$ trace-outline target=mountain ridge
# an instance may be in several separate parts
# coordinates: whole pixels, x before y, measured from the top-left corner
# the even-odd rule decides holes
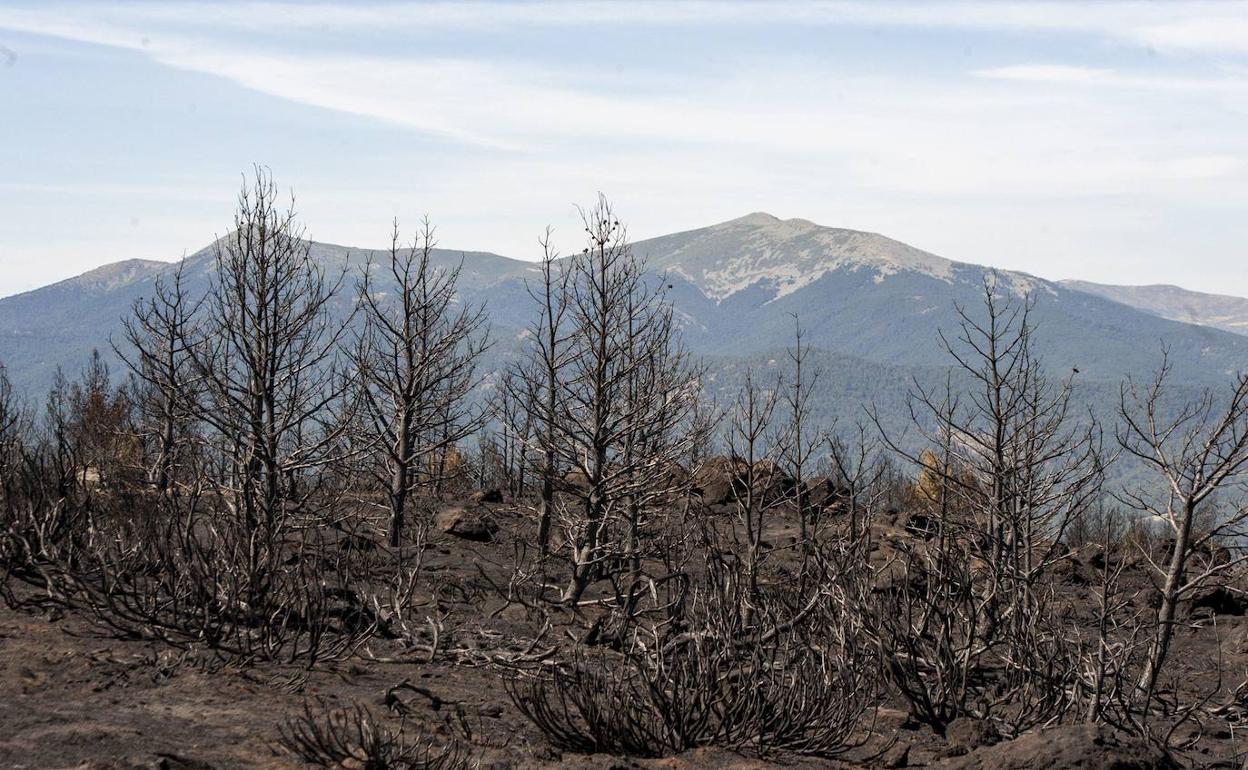
[[[1195,291],[1171,284],[1129,285],[1102,284],[1069,279],[1058,282],[1064,285],[1113,300],[1167,319],[1192,324],[1217,328],[1234,333],[1248,335],[1248,298]]]
[[[699,355],[747,357],[783,349],[792,338],[796,318],[800,318],[808,345],[848,359],[869,360],[887,367],[929,367],[947,364],[937,332],[956,329],[958,305],[974,311],[988,282],[1015,295],[1036,297],[1033,319],[1039,324],[1040,350],[1054,373],[1079,368],[1089,379],[1110,382],[1154,368],[1164,343],[1171,347],[1178,372],[1192,382],[1212,384],[1248,366],[1248,339],[1216,328],[1180,323],[1092,293],[1020,272],[996,269],[948,259],[876,233],[821,226],[804,219],[782,219],[759,211],[725,222],[633,242],[633,247],[655,275],[667,275],[668,290],[690,350]],[[0,357],[16,384],[30,394],[45,388],[57,366],[76,372],[93,348],[109,352],[109,339],[135,300],[150,293],[154,280],[175,264],[127,259],[27,293],[0,299]],[[462,300],[485,305],[504,356],[533,316],[534,308],[524,281],[537,274],[536,264],[484,251],[435,249],[433,263],[440,268],[462,267],[459,289]],[[313,260],[332,272],[386,259],[386,252],[313,241],[309,247]],[[205,290],[210,278],[213,243],[186,258],[189,291]],[[350,304],[348,289],[339,304],[343,313]]]
[[[828,271],[844,267],[852,269],[875,269],[882,277],[905,269],[945,278],[957,263],[873,232],[823,226],[804,219],[781,219],[765,212],[754,213],[699,229],[683,231],[638,242],[634,245],[644,256],[649,248],[667,255],[650,264],[652,268],[670,270],[698,285],[709,296],[720,301],[762,280],[776,282],[777,297],[790,294],[817,280]],[[720,245],[737,237],[748,232],[738,253],[723,264]],[[670,248],[672,242],[682,242],[678,248]]]

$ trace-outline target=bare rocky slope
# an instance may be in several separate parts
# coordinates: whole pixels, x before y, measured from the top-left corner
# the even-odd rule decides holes
[[[1109,299],[1169,320],[1216,328],[1239,334],[1248,334],[1248,299],[1239,297],[1198,292],[1171,285],[1154,285],[1132,286],[1099,284],[1085,281],[1067,280],[1060,282],[1065,286]]]

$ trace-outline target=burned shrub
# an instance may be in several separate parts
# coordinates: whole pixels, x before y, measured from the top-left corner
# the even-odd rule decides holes
[[[443,744],[423,735],[409,736],[402,725],[396,731],[386,727],[370,709],[357,703],[344,707],[331,707],[323,702],[305,704],[303,713],[286,721],[281,728],[280,745],[309,764],[324,768],[358,767],[367,770],[466,770],[471,766],[469,753],[457,742]]]
[[[621,651],[577,652],[568,663],[540,676],[518,678],[508,685],[512,700],[555,747],[575,752],[665,756],[701,746],[716,746],[764,755],[779,751],[834,758],[862,745],[870,734],[868,723],[879,691],[879,666],[856,613],[849,610],[849,601],[860,599],[858,579],[848,574],[829,576],[795,608],[774,593],[760,593],[736,570],[712,571],[691,594],[679,616],[634,632]]]

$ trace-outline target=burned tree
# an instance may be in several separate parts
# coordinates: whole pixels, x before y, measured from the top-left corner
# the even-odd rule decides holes
[[[570,575],[561,600],[575,606],[589,585],[606,574],[609,564],[621,564],[635,578],[640,566],[644,530],[680,479],[674,465],[692,440],[688,420],[696,403],[697,373],[681,347],[670,304],[666,302],[661,281],[646,275],[609,203],[602,196],[594,208],[581,211],[589,244],[559,272],[548,249],[541,287],[530,290],[541,306],[542,318],[536,323],[527,361],[516,370],[516,387],[527,395],[543,485],[542,509],[562,526],[562,554],[570,563]],[[636,587],[626,578],[617,585],[617,599],[627,604]],[[570,498],[558,503],[554,495],[557,478],[566,469],[567,483],[560,484]],[[538,541],[547,537],[544,524]]]
[[[343,277],[329,277],[310,255],[310,244],[296,220],[293,206],[280,208],[277,189],[266,169],[257,167],[252,185],[241,191],[232,231],[215,244],[213,281],[200,313],[199,335],[186,349],[199,389],[193,416],[212,428],[226,468],[221,484],[233,510],[252,528],[274,532],[312,499],[316,472],[335,459],[343,423],[335,408],[351,385],[338,366],[338,349],[347,323],[335,315],[332,304]]]
[[[152,296],[135,301],[130,316],[122,320],[126,347],[113,346],[130,371],[138,409],[140,434],[147,459],[145,473],[148,482],[160,494],[167,492],[175,479],[180,455],[190,427],[196,382],[189,355],[189,348],[196,344],[195,318],[200,301],[188,297],[184,286],[185,261],[179,263],[168,279],[162,276],[155,280]]]
[[[376,478],[386,489],[390,545],[399,545],[412,494],[422,486],[432,489],[440,480],[446,456],[462,440],[481,428],[485,413],[469,404],[469,394],[480,382],[476,367],[487,345],[483,307],[460,305],[456,288],[461,268],[442,269],[433,264],[434,230],[426,219],[411,247],[401,248],[396,222],[387,263],[380,266],[382,281],[373,276],[374,265],[366,265],[358,285],[358,303],[365,327],[350,356],[360,378],[362,443],[373,448],[367,455],[378,458]]]
[[[793,498],[798,514],[803,554],[807,554],[814,514],[806,488],[811,460],[820,442],[820,436],[812,426],[812,395],[823,373],[818,367],[812,368],[807,363],[809,348],[803,345],[803,331],[799,319],[795,316],[794,343],[786,351],[791,367],[791,379],[781,395],[787,421],[784,427],[783,448],[780,457],[784,469],[794,485]]]
[[[901,653],[888,653],[894,682],[921,718],[941,730],[951,718],[970,713],[986,718],[991,713],[1007,731],[1017,731],[1054,717],[1071,708],[1060,660],[1077,653],[1062,644],[1063,634],[1054,619],[1040,581],[1062,555],[1062,536],[1072,518],[1099,496],[1102,467],[1097,427],[1072,416],[1072,380],[1052,381],[1034,348],[1031,297],[1013,298],[995,275],[984,282],[982,317],[959,307],[959,334],[954,341],[941,334],[941,340],[954,365],[944,389],[914,388],[909,408],[926,450],[915,452],[881,429],[890,448],[920,469],[914,504],[921,507],[930,541],[909,547],[893,605],[878,613],[885,637]],[[991,698],[984,690],[984,671],[997,679]]]
[[[1150,470],[1155,483],[1143,490],[1117,492],[1118,499],[1130,509],[1162,525],[1172,536],[1161,560],[1145,554],[1161,582],[1154,637],[1150,644],[1145,668],[1138,685],[1148,702],[1152,697],[1169,654],[1180,602],[1216,578],[1227,573],[1246,558],[1240,548],[1225,548],[1248,534],[1248,505],[1243,502],[1248,483],[1248,375],[1238,374],[1224,397],[1207,390],[1198,399],[1175,406],[1168,399],[1169,360],[1164,360],[1154,379],[1142,386],[1130,381],[1122,386],[1116,439],[1123,452]],[[1220,491],[1229,493],[1220,501],[1214,497]]]
[[[570,301],[569,284],[572,273],[566,265],[558,262],[558,256],[551,244],[551,232],[548,228],[541,241],[543,255],[540,265],[541,279],[536,282],[526,282],[526,289],[540,312],[528,330],[526,355],[514,368],[504,384],[510,401],[523,413],[510,416],[504,427],[512,434],[530,434],[541,485],[537,514],[538,522],[537,544],[540,555],[545,556],[549,550],[551,525],[554,512],[554,499],[560,468],[559,433],[560,383],[571,350],[565,323]]]
[[[758,382],[752,369],[746,370],[743,384],[729,413],[728,420],[729,473],[735,518],[742,531],[733,530],[744,573],[742,577],[749,590],[745,603],[750,604],[759,599],[759,577],[763,559],[764,530],[770,514],[787,501],[786,490],[776,488],[784,484],[779,467],[773,458],[781,453],[774,444],[776,427],[773,423],[783,384],[779,377],[765,385]],[[803,549],[807,541],[803,538]]]

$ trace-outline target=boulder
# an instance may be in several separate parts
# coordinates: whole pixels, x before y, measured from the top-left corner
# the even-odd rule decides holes
[[[755,463],[754,467],[755,487],[756,494],[768,505],[784,499],[795,499],[797,495],[797,485],[794,479],[775,463],[768,460],[763,460]],[[738,480],[739,486],[744,484],[744,474]]]
[[[562,481],[564,489],[571,492],[583,492],[588,491],[590,487],[589,478],[581,470],[570,470],[564,474]]]
[[[473,494],[471,499],[476,503],[499,503],[503,502],[504,498],[502,491],[497,488],[490,488],[477,491]]]
[[[1107,767],[1116,770],[1178,770],[1180,766],[1169,753],[1141,739],[1124,736],[1102,725],[1064,725],[1026,734],[1014,740],[980,748],[962,756],[948,759],[934,766],[942,770],[1100,770]]]
[[[817,476],[804,482],[804,496],[808,505],[819,510],[825,510],[831,507],[845,496],[845,491],[838,488],[834,482],[828,476]]]
[[[740,458],[714,457],[704,462],[692,476],[692,492],[700,498],[705,505],[731,504],[744,495],[749,464]],[[761,460],[754,463],[754,494],[760,503],[768,506],[796,496],[796,482],[772,461]]]
[[[1222,585],[1214,585],[1201,588],[1191,596],[1189,607],[1192,615],[1199,615],[1244,616],[1248,608],[1248,600],[1243,593]]]
[[[700,496],[704,504],[709,505],[727,504],[733,501],[733,483],[740,469],[740,464],[726,457],[715,457],[707,459],[692,476],[692,490],[694,494]]]
[[[467,540],[479,542],[488,542],[493,540],[497,527],[493,521],[483,516],[479,512],[471,511],[462,507],[453,507],[442,510],[436,517],[436,526],[442,532]]]
[[[947,726],[945,733],[946,740],[954,751],[959,754],[964,754],[982,747],[994,745],[1000,741],[1000,734],[990,722],[983,720],[965,717],[961,717],[956,719]]]

